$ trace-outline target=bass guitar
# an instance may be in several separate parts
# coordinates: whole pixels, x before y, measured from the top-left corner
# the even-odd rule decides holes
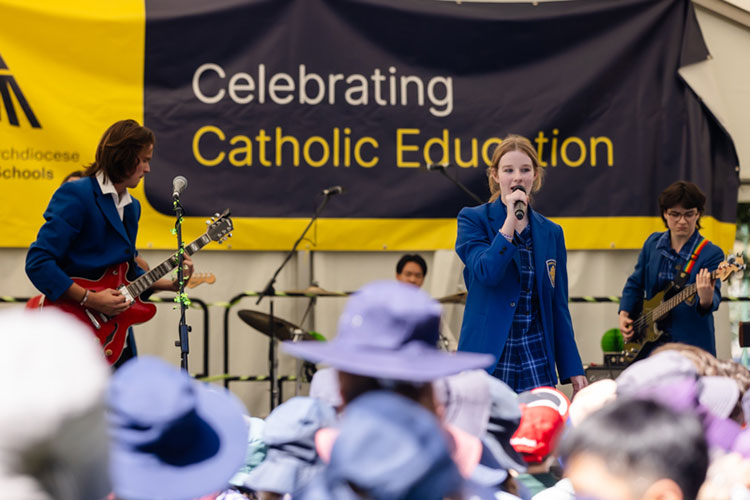
[[[142,302],[139,296],[157,281],[177,266],[179,256],[175,253],[163,262],[132,282],[126,280],[130,264],[126,262],[108,268],[101,277],[95,280],[73,277],[73,281],[79,285],[94,292],[110,289],[118,290],[130,303],[130,307],[116,316],[109,316],[69,300],[63,299],[52,301],[41,295],[34,297],[28,301],[26,308],[55,307],[73,315],[90,327],[101,343],[106,358],[110,365],[115,363],[120,357],[125,346],[127,331],[130,326],[143,323],[151,319],[156,313],[156,305]],[[184,248],[186,255],[192,255],[212,241],[223,242],[230,236],[233,226],[228,209],[213,217],[206,232]]]
[[[658,322],[663,319],[677,306],[695,296],[697,292],[697,287],[696,283],[691,283],[670,297],[665,299],[665,295],[674,290],[670,288],[657,294],[652,298],[644,302],[642,312],[633,322],[633,337],[624,346],[624,360],[628,363],[634,362],[645,346],[652,344],[659,340],[663,332],[658,326]],[[733,273],[746,269],[742,255],[733,255],[720,264],[716,270],[710,273],[712,279],[719,279],[725,282]]]

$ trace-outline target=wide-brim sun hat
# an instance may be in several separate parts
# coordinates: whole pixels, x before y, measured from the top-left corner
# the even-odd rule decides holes
[[[487,367],[494,362],[493,356],[486,354],[461,352],[449,353],[436,349],[439,333],[441,305],[415,286],[394,281],[380,281],[367,284],[350,298],[339,320],[338,335],[333,341],[325,343],[314,341],[284,342],[283,348],[288,354],[317,363],[327,364],[345,372],[369,377],[416,382],[427,382],[467,370]]]
[[[110,470],[115,496],[126,500],[157,499],[166,500],[188,500],[224,489],[230,479],[244,463],[248,439],[248,427],[243,415],[247,412],[241,402],[228,391],[195,381],[186,373],[154,357],[142,356],[126,363],[114,374],[109,393],[109,423],[111,439]]]

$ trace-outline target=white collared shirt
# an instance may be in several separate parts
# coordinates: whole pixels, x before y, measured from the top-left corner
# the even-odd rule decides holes
[[[103,194],[111,194],[120,218],[122,221],[124,217],[124,208],[132,202],[132,199],[129,193],[126,189],[122,196],[118,194],[113,184],[109,179],[105,179],[104,173],[100,171],[96,175],[96,179]]]

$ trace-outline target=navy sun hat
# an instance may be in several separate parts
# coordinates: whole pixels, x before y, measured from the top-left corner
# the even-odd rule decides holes
[[[295,492],[305,486],[324,465],[317,453],[315,443],[315,434],[319,429],[333,425],[336,421],[335,409],[320,399],[308,397],[294,397],[274,409],[266,418],[263,439],[267,447],[266,459],[248,474],[244,481],[244,486],[256,491],[268,491],[282,494]]]
[[[283,342],[283,350],[289,354],[313,362],[327,364],[345,372],[369,377],[416,382],[427,382],[466,370],[483,368],[493,363],[494,359],[492,355],[466,352],[448,353],[437,349],[441,310],[440,304],[417,287],[395,281],[378,281],[364,286],[349,299],[339,321],[337,337],[330,342],[323,343],[314,341]]]
[[[247,449],[248,427],[243,415],[246,411],[241,402],[226,390],[195,381],[185,372],[155,357],[143,356],[126,362],[113,376],[108,395],[108,419],[111,442],[110,473],[116,497],[131,500],[142,500],[158,498],[162,500],[188,500],[224,489],[231,478],[243,465]]]

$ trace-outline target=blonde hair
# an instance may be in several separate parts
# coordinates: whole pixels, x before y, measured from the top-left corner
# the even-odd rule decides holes
[[[536,176],[532,186],[532,193],[539,191],[541,188],[545,170],[540,168],[538,156],[536,151],[528,139],[520,135],[510,134],[504,138],[500,144],[495,148],[491,163],[487,170],[490,191],[491,195],[489,201],[492,202],[498,199],[501,194],[500,186],[495,181],[492,176],[492,171],[497,171],[501,158],[507,153],[513,151],[519,151],[525,154],[531,159],[534,172]]]

